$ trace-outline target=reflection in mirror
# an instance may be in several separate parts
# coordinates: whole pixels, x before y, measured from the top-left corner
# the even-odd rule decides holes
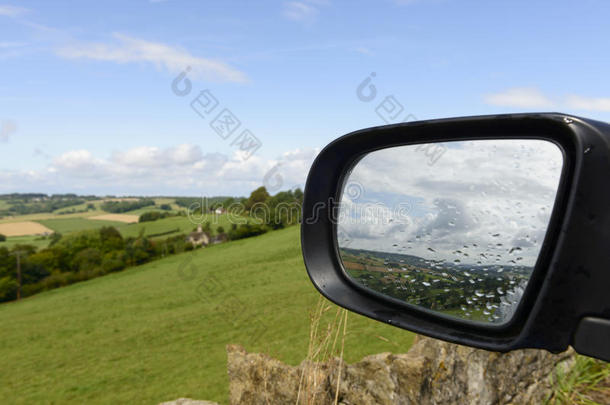
[[[344,185],[337,226],[338,245],[345,270],[351,279],[362,286],[398,300],[457,318],[500,325],[509,321],[521,299],[538,257],[551,215],[563,165],[563,155],[559,148],[549,141],[529,139],[497,140],[462,141],[394,147],[373,152],[367,155],[353,168]]]

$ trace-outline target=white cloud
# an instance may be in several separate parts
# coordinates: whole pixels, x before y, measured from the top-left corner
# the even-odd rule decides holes
[[[553,108],[554,102],[543,94],[540,90],[533,88],[512,88],[499,93],[492,94],[485,96],[485,101],[490,104],[499,106],[523,108]]]
[[[113,35],[117,42],[112,44],[95,42],[91,43],[78,43],[60,48],[56,51],[59,56],[70,59],[88,59],[114,62],[119,63],[134,63],[141,62],[153,64],[158,68],[163,68],[169,72],[176,74],[188,67],[191,67],[190,76],[199,79],[233,82],[244,82],[248,80],[245,74],[223,62],[217,60],[195,56],[183,49],[172,47],[166,44],[144,40],[117,33]]]
[[[610,98],[589,98],[575,95],[567,96],[566,105],[570,108],[581,110],[597,111],[610,112]]]
[[[542,109],[553,108],[561,108],[581,110],[610,112],[610,98],[596,97],[586,97],[578,95],[569,95],[562,97],[551,98],[536,88],[512,88],[501,92],[487,95],[483,98],[488,104],[505,107],[526,108],[538,108]]]
[[[290,19],[299,21],[306,20],[310,19],[314,17],[318,14],[318,10],[314,7],[303,2],[298,2],[294,1],[292,2],[288,2],[284,4],[284,10],[283,15]]]
[[[0,4],[0,16],[15,17],[19,16],[29,11],[25,8],[20,7],[6,4]]]
[[[359,47],[355,48],[355,50],[356,52],[364,55],[371,55],[372,53],[372,52],[369,48],[365,47]]]
[[[433,248],[435,258],[454,260],[454,251],[468,245],[472,251],[469,257],[459,257],[464,262],[471,262],[486,257],[482,262],[509,261],[516,258],[507,252],[518,245],[523,263],[533,264],[543,239],[552,207],[562,165],[561,151],[553,144],[545,141],[497,140],[453,143],[446,143],[446,153],[431,167],[424,151],[410,146],[386,149],[371,153],[359,162],[348,179],[348,184],[357,184],[360,191],[350,198],[349,189],[344,193],[342,203],[349,198],[347,207],[377,203],[389,208],[393,215],[384,214],[391,222],[368,221],[357,211],[352,211],[339,223],[351,247],[387,251],[395,251],[427,257],[432,254],[429,248]],[[399,204],[405,204],[406,215],[397,215]],[[475,243],[478,247],[472,250]]]
[[[232,156],[216,153],[204,153],[199,146],[185,144],[166,148],[143,146],[115,153],[105,158],[83,149],[68,151],[51,159],[51,164],[44,169],[28,171],[0,170],[0,192],[12,192],[37,190],[43,192],[72,192],[125,195],[245,195],[261,185],[267,185],[272,193],[298,186],[302,188],[310,166],[318,152],[317,149],[299,149],[287,152],[275,159],[265,159],[255,154],[245,161],[237,150]],[[265,184],[266,174],[277,165],[281,180]]]
[[[113,155],[112,162],[122,165],[136,167],[156,167],[176,165],[177,166],[186,166],[197,162],[202,159],[202,152],[199,146],[184,144],[176,147],[165,149],[161,149],[157,147],[137,147],[124,152],[118,152]]]
[[[61,171],[77,173],[80,175],[98,175],[101,167],[106,165],[106,162],[95,158],[91,152],[86,150],[73,150],[65,153],[54,159],[51,169],[55,172]]]
[[[312,22],[318,15],[320,6],[324,6],[329,3],[325,0],[305,0],[301,1],[292,1],[284,2],[283,7],[283,15],[287,18],[291,20],[303,22]]]

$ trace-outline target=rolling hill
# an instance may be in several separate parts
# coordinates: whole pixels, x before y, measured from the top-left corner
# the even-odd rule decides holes
[[[205,399],[226,403],[228,396],[225,346],[231,343],[242,344],[250,351],[265,352],[291,364],[299,364],[306,357],[309,335],[310,313],[315,307],[319,295],[309,281],[301,258],[298,226],[170,257],[121,272],[39,294],[22,301],[0,305],[0,358],[2,358],[0,396],[5,403],[156,403],[181,397]],[[355,361],[368,354],[386,351],[402,352],[409,349],[413,334],[350,313],[345,351],[347,361]]]

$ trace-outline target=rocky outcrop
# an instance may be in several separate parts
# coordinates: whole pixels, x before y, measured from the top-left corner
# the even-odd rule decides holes
[[[503,354],[470,348],[419,336],[412,348],[405,354],[383,353],[369,356],[354,364],[346,364],[336,359],[323,363],[304,362],[295,368],[263,354],[247,353],[241,346],[231,345],[227,346],[231,404],[331,404],[336,400],[341,404],[534,404],[544,402],[551,392],[550,375],[557,366],[569,368],[573,362],[574,354],[571,350],[558,355],[553,355],[545,351],[526,349]]]
[[[161,403],[158,405],[219,405],[215,402],[213,402],[201,400],[196,400],[188,398],[180,398],[176,400]]]

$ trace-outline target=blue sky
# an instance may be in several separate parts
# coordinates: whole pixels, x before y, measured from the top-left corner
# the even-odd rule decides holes
[[[500,2],[437,0],[340,1],[324,0],[237,2],[231,1],[18,1],[0,2],[0,192],[29,191],[111,194],[185,195],[244,194],[261,183],[277,189],[301,185],[316,151],[335,138],[352,130],[385,123],[377,108],[390,95],[401,105],[398,120],[411,115],[420,119],[522,111],[560,111],[610,121],[610,40],[610,3],[599,0],[568,1]],[[242,124],[228,140],[223,139],[209,126],[214,116],[200,118],[189,104],[205,88],[220,102],[217,111],[227,107]],[[260,147],[250,158],[231,142],[245,128],[260,140]],[[188,65],[192,91],[184,97],[173,94],[171,83]],[[364,102],[357,95],[357,87],[374,71],[375,99]]]

